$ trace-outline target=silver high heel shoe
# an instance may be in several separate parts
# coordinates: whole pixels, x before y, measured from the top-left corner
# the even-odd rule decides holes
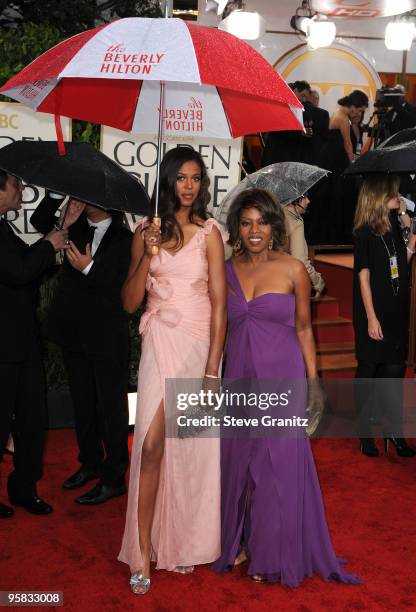
[[[129,584],[133,593],[139,595],[144,595],[149,591],[151,582],[150,578],[146,578],[141,574],[135,573],[131,575]]]

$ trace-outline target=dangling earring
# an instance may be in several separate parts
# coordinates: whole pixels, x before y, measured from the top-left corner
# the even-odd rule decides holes
[[[271,239],[270,240],[268,244],[268,249],[271,250],[273,249],[273,238]]]
[[[241,239],[239,239],[234,243],[233,248],[233,253],[234,255],[238,255],[241,251],[241,245],[242,247]]]

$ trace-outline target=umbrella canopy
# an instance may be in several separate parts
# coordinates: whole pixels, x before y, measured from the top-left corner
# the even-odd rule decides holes
[[[416,128],[407,128],[396,133],[391,136],[378,146],[382,148],[393,146],[404,143],[407,143],[412,141],[416,141]]]
[[[59,155],[56,141],[17,141],[0,149],[0,168],[8,173],[16,176],[28,183],[71,196],[104,209],[130,212],[139,215],[148,215],[150,211],[149,197],[142,184],[113,161],[88,143],[82,142],[66,142],[66,155]]]
[[[246,189],[255,188],[263,189],[272,192],[278,199],[282,205],[288,204],[305,194],[312,186],[330,172],[315,166],[298,162],[282,162],[269,165],[256,172],[249,175],[244,179],[232,190],[227,195],[222,201],[214,213],[217,220],[225,224],[229,208],[237,195]]]
[[[163,131],[165,135],[196,136],[227,138],[260,131],[303,129],[301,104],[285,82],[262,56],[245,42],[223,31],[176,19],[126,18],[83,32],[60,43],[37,58],[3,86],[0,92],[37,110],[106,125],[129,132],[159,133],[159,107],[163,108]],[[164,106],[160,104],[159,82],[165,82],[165,97]]]
[[[416,141],[410,142],[382,148],[378,148],[370,151],[361,156],[344,171],[344,175],[352,175],[361,174],[363,175],[375,173],[400,174],[412,174],[416,172]]]

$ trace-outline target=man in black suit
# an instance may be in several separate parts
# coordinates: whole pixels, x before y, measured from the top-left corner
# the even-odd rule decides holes
[[[53,511],[51,506],[37,496],[36,484],[42,475],[42,462],[46,422],[46,402],[44,373],[41,356],[36,311],[38,286],[42,273],[55,263],[55,252],[64,247],[67,237],[67,232],[53,231],[30,247],[16,235],[6,219],[2,218],[0,222],[0,311],[1,315],[0,350],[0,461],[11,431],[14,435],[14,470],[8,478],[8,493],[11,504],[23,507],[32,514],[48,514]],[[0,170],[0,216],[10,211],[18,211],[21,207],[23,186],[20,180]],[[0,503],[0,519],[13,516],[13,510]]]
[[[319,95],[317,91],[311,89],[307,99],[303,102],[305,111],[304,112],[304,125],[310,127],[311,131],[312,151],[311,161],[309,163],[316,165],[318,161],[318,156],[321,148],[327,139],[328,137],[329,123],[330,119],[328,111],[319,107]]]
[[[76,498],[77,503],[87,505],[96,504],[125,493],[125,475],[128,465],[128,408],[127,401],[129,340],[128,319],[121,302],[121,290],[129,268],[132,233],[123,223],[122,213],[111,213],[94,206],[70,199],[65,223],[69,230],[69,245],[59,278],[55,296],[45,322],[44,333],[48,339],[61,346],[74,409],[80,468],[63,483],[64,489],[75,489],[94,479],[100,479],[92,490]],[[55,212],[62,202],[47,195],[32,215],[31,222],[37,229],[44,232],[55,223]]]
[[[294,81],[296,82],[288,84],[304,107],[303,119],[305,131],[295,130],[269,132],[262,158],[262,167],[274,163],[288,161],[316,164],[319,150],[327,136],[329,124],[329,114],[325,110],[316,108],[310,101],[311,91],[311,87],[307,81]]]

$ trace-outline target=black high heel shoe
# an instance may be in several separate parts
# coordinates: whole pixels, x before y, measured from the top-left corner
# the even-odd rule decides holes
[[[375,457],[379,456],[379,451],[375,445],[374,439],[372,438],[361,438],[360,441],[360,449],[363,454],[369,457]]]
[[[416,451],[409,446],[404,438],[399,438],[389,437],[384,439],[384,450],[386,455],[388,452],[388,446],[390,441],[393,444],[396,450],[397,455],[401,457],[412,457],[416,455]]]

